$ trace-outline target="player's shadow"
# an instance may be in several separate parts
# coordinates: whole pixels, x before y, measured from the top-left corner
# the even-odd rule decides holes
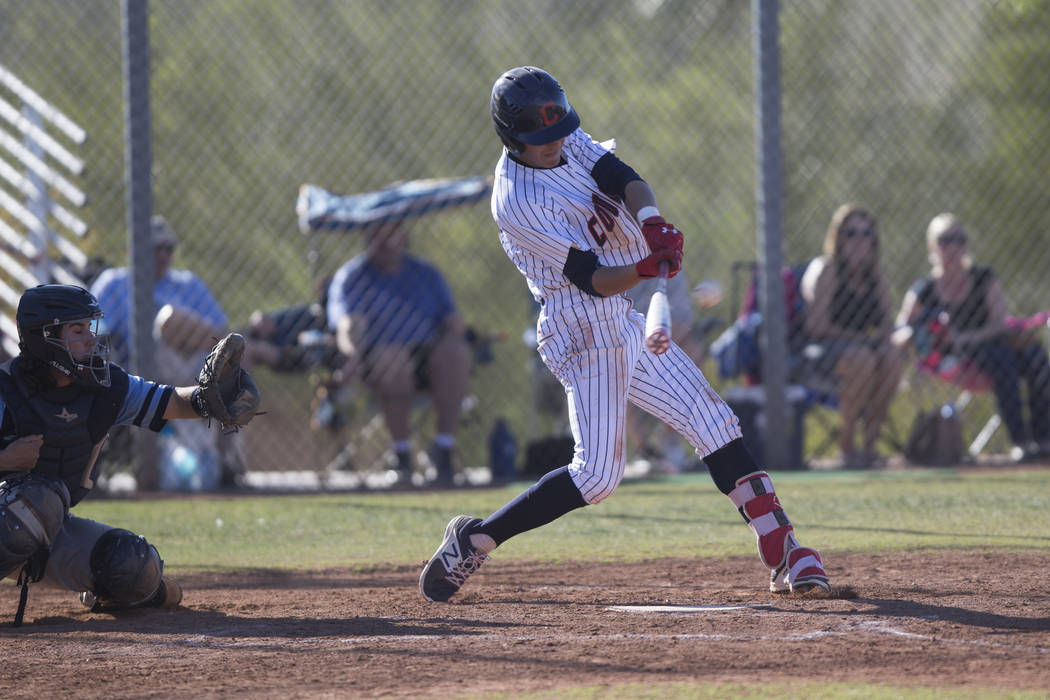
[[[2,629],[0,639],[10,633],[24,636],[38,634],[52,635],[59,633],[76,638],[79,644],[91,645],[95,639],[101,644],[113,644],[113,634],[139,635],[161,635],[171,638],[172,645],[203,646],[227,644],[207,640],[252,640],[251,646],[266,646],[265,639],[335,639],[349,642],[383,638],[442,637],[461,635],[465,637],[531,626],[507,621],[486,621],[455,618],[392,618],[370,617],[325,618],[307,617],[250,617],[212,610],[183,608],[172,612],[145,609],[120,611],[110,614],[92,614],[88,619],[78,616],[51,616],[36,618],[15,629]]]
[[[904,617],[924,620],[945,621],[967,626],[1016,631],[1050,631],[1050,617],[1021,617],[1005,615],[955,606],[947,606],[896,599],[875,599],[859,597],[853,600],[854,603],[872,605],[875,609],[865,608],[844,612],[840,610],[809,610],[796,612],[831,615],[837,617],[867,617],[875,616],[897,619]]]

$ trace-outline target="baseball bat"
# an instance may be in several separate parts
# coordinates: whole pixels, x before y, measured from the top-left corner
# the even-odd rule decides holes
[[[651,353],[659,355],[665,353],[669,347],[671,335],[671,321],[670,310],[666,291],[669,268],[669,262],[660,262],[656,288],[651,298],[646,316],[645,341],[646,347]]]

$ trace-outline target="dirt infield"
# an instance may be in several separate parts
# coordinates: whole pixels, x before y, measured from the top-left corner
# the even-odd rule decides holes
[[[761,567],[754,558],[722,560],[662,560],[641,564],[534,566],[494,560],[479,571],[452,605],[425,603],[416,590],[417,569],[353,573],[338,571],[299,573],[256,571],[238,575],[201,575],[184,578],[184,607],[174,612],[134,611],[117,616],[89,613],[70,593],[37,587],[32,591],[24,628],[7,627],[17,604],[17,588],[8,580],[0,588],[2,662],[1,697],[199,697],[475,696],[586,685],[698,681],[777,685],[818,681],[864,681],[891,685],[1045,690],[1050,684],[1050,587],[1045,556],[939,552],[886,556],[829,553],[827,564],[835,583],[855,589],[855,599],[806,600],[765,592]],[[724,606],[692,612],[626,612],[612,606]]]

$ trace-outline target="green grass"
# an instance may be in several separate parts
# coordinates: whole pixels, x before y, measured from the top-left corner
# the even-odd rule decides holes
[[[234,571],[254,568],[311,569],[346,567],[362,570],[388,566],[415,567],[433,552],[448,520],[458,513],[489,515],[528,485],[524,482],[507,488],[437,492],[166,498],[143,500],[90,500],[76,507],[75,514],[141,533],[159,548],[170,571]],[[963,548],[1050,553],[1050,470],[964,471],[930,469],[898,472],[782,472],[772,475],[781,499],[801,538],[824,550],[881,552]],[[665,479],[624,483],[607,502],[573,512],[545,527],[514,538],[499,549],[500,559],[585,560],[590,561],[635,560],[666,556],[728,556],[753,554],[755,541],[727,499],[716,490],[706,474],[689,474]]]

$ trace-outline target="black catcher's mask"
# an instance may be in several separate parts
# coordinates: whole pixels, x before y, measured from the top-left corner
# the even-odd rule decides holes
[[[76,383],[89,387],[110,387],[110,378],[108,337],[98,335],[103,312],[96,298],[88,290],[72,285],[49,284],[36,286],[25,291],[19,302],[16,317],[21,352],[44,362],[72,379]],[[76,323],[87,324],[94,341],[88,352],[74,352],[61,331],[63,326]]]

